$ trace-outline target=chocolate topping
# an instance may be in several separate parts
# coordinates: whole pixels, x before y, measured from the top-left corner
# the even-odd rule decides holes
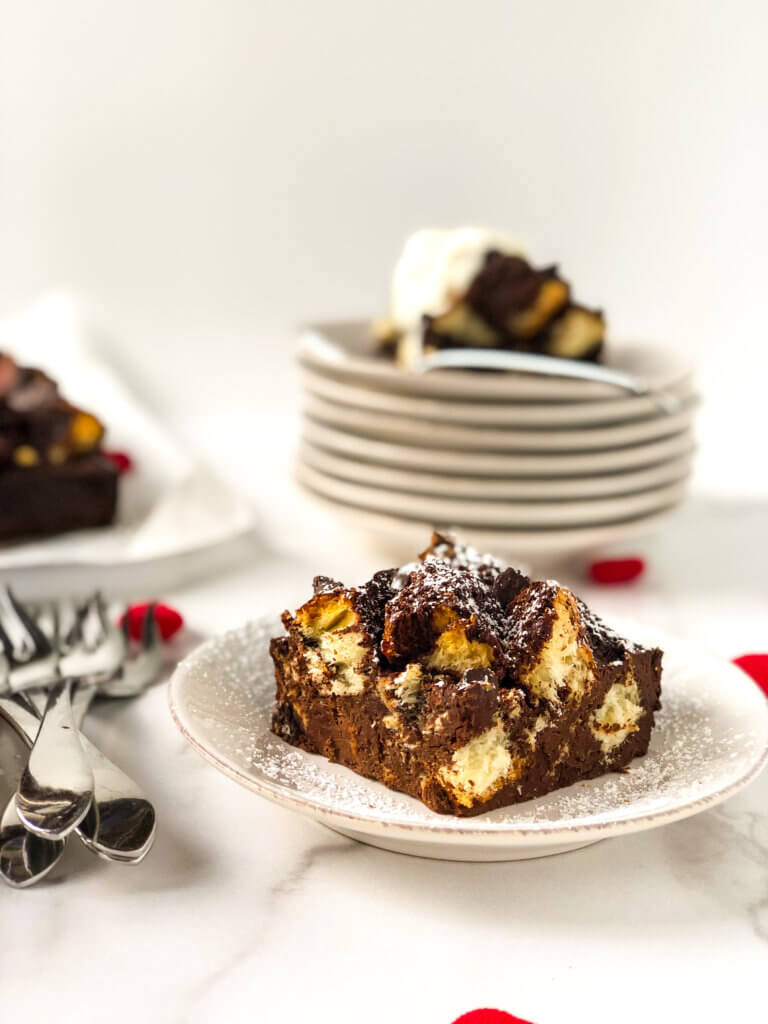
[[[475,573],[487,584],[491,584],[506,567],[506,563],[486,553],[481,553],[469,545],[461,543],[453,538],[434,531],[429,547],[418,556],[422,562],[432,558],[445,562],[455,567],[468,569]]]
[[[378,571],[358,592],[359,596],[357,605],[357,609],[362,621],[377,644],[380,644],[385,622],[385,611],[388,603],[393,596],[392,579],[395,573],[394,569]]]
[[[29,468],[48,463],[58,465],[68,460],[98,451],[104,431],[103,426],[94,416],[73,405],[60,395],[56,382],[41,370],[18,366],[10,356],[0,354],[0,462],[10,463],[22,468]]]
[[[313,590],[314,594],[326,593],[345,589],[343,584],[329,577],[322,575],[316,575],[313,580]]]
[[[387,605],[382,651],[391,662],[415,660],[431,649],[441,628],[435,621],[441,614],[449,613],[443,626],[458,620],[466,624],[466,634],[468,639],[491,645],[502,656],[502,642],[505,626],[502,609],[491,593],[490,587],[483,575],[453,561],[431,556],[410,574],[408,582]]]
[[[621,637],[601,620],[582,600],[577,598],[577,601],[586,638],[596,658],[601,661],[608,662],[623,661],[627,653],[636,653],[639,649],[634,643]]]
[[[467,303],[487,322],[503,333],[511,333],[508,326],[511,319],[534,305],[542,287],[549,280],[559,280],[556,266],[536,270],[523,258],[492,251],[486,254],[484,265],[472,282],[466,296]],[[558,309],[568,300],[568,287],[563,284],[563,300]]]
[[[512,567],[506,567],[493,582],[492,594],[502,607],[506,608],[531,582],[529,578],[519,570]]]

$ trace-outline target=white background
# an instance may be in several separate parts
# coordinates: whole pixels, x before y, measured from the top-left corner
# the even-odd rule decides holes
[[[408,0],[248,0],[0,0],[0,318],[55,288],[73,289],[92,303],[105,326],[102,341],[141,397],[196,441],[278,519],[286,515],[269,473],[289,472],[279,447],[296,398],[291,366],[295,324],[311,318],[370,315],[386,306],[389,273],[405,236],[418,226],[484,223],[517,233],[537,260],[559,260],[584,302],[605,306],[614,337],[647,338],[695,353],[705,396],[699,481],[700,494],[656,541],[646,576],[633,587],[579,589],[607,617],[634,617],[710,645],[726,657],[766,647],[766,500],[732,500],[768,486],[766,443],[768,168],[768,5],[762,0]],[[249,794],[202,763],[174,730],[161,687],[141,701],[94,711],[94,740],[142,783],[158,805],[157,848],[135,873],[99,862],[72,844],[53,884],[0,895],[0,990],[10,1019],[33,1004],[44,1019],[135,1021],[188,1024],[268,1019],[443,1023],[475,1005],[500,1004],[540,1024],[693,1021],[715,1024],[739,1014],[748,1023],[764,1018],[768,874],[767,777],[713,813],[560,857],[506,865],[449,864],[398,857],[340,839]],[[352,551],[323,550],[307,527],[312,559],[270,548],[244,556],[238,572],[161,590],[195,630],[215,632],[301,600],[315,570],[358,580],[367,568]],[[0,776],[1,806],[15,780]],[[297,539],[283,522],[286,547]]]
[[[703,417],[700,483],[736,494],[761,485],[766,457],[764,421],[768,151],[768,8],[761,0],[519,1],[393,0],[388,3],[292,0],[140,0],[127,4],[82,0],[28,0],[0,5],[0,315],[12,312],[51,287],[73,288],[96,305],[119,365],[156,407],[175,413],[201,411],[220,395],[245,417],[286,381],[295,324],[323,316],[369,315],[385,308],[390,269],[407,232],[426,224],[485,223],[517,233],[537,260],[559,260],[584,301],[605,307],[614,338],[648,338],[696,352],[707,403]]]

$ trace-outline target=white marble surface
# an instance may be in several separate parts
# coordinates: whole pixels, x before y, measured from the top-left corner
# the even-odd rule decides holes
[[[0,889],[0,986],[4,1020],[33,1009],[36,1017],[92,1022],[413,1021],[448,1024],[467,1009],[493,1004],[540,1024],[695,1021],[700,1024],[732,1019],[738,1003],[744,1020],[763,1020],[765,973],[768,957],[768,774],[719,809],[659,830],[602,843],[561,857],[507,864],[455,864],[404,857],[367,848],[266,803],[218,774],[184,743],[168,713],[164,686],[128,706],[98,707],[88,730],[154,796],[160,817],[157,844],[146,862],[134,870],[102,863],[72,844],[51,882],[23,892]],[[648,546],[649,571],[643,582],[623,589],[580,587],[600,612],[645,620],[693,637],[728,657],[768,646],[765,535],[768,507],[763,499],[737,502],[693,497],[666,533]],[[314,571],[360,578],[375,565],[372,552],[338,549],[311,552],[312,537],[292,532],[302,506],[288,503],[276,453],[265,438],[263,458],[274,470],[250,481],[248,489],[262,512],[262,536],[205,562],[154,567],[150,574],[114,575],[112,589],[137,595],[159,590],[183,611],[193,631],[213,632],[301,599]],[[16,581],[24,594],[85,581],[72,573],[23,575]],[[567,583],[579,584],[577,571],[565,566]],[[0,775],[0,798],[14,780]],[[235,476],[242,464],[236,452],[229,467]]]

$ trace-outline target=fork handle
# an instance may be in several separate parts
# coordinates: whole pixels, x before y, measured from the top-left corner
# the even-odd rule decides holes
[[[73,718],[76,728],[82,733],[82,729],[85,718],[98,689],[98,685],[80,681],[77,685],[73,685],[71,699]],[[13,713],[14,709],[19,707],[20,701],[24,701],[34,709],[37,713],[34,719],[36,723],[34,733],[30,739],[33,743],[39,720],[44,715],[47,696],[46,691],[39,689],[29,690],[22,695],[16,694],[10,699],[10,703],[0,695],[0,714],[2,714],[4,703],[8,712]],[[30,724],[28,718],[25,723]]]
[[[30,831],[47,838],[61,838],[73,830],[87,814],[93,797],[94,779],[89,760],[81,745],[79,731],[74,722],[71,697],[72,680],[62,679],[49,690],[44,713],[27,765],[21,777],[16,795],[16,804],[19,817]]]
[[[81,743],[82,741],[82,729],[85,718],[98,689],[97,685],[91,683],[87,684],[80,682],[74,689],[72,696],[72,701],[73,717],[76,727],[81,733]]]
[[[18,736],[31,748],[35,741],[40,723],[40,718],[34,714],[32,710],[20,702],[18,698],[5,696],[0,696],[0,717],[4,718],[14,729]]]

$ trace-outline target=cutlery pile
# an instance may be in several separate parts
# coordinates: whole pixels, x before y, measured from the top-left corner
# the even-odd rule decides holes
[[[16,791],[0,817],[0,876],[15,889],[29,886],[44,878],[61,858],[68,835],[73,834],[92,852],[114,863],[137,864],[148,854],[155,836],[155,809],[136,783],[106,757],[80,730],[94,696],[124,698],[138,695],[159,678],[163,665],[162,643],[153,606],[148,608],[139,644],[130,642],[127,615],[122,630],[111,622],[100,593],[81,603],[63,602],[24,606],[7,587],[0,597],[0,714],[29,748],[29,757]]]

